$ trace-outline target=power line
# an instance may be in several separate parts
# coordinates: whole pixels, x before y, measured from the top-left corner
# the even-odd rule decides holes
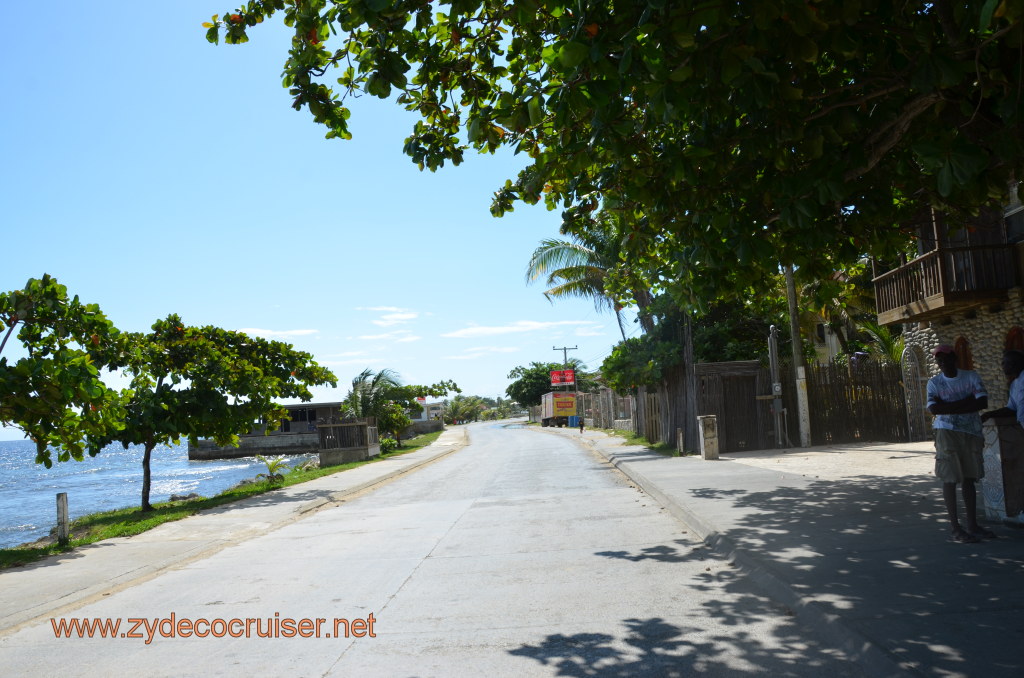
[[[578,350],[578,347],[574,346],[575,347],[560,347],[562,348],[555,347],[551,350],[559,351],[559,350],[563,351],[563,363],[564,369],[568,369],[568,365],[567,352],[570,350]]]

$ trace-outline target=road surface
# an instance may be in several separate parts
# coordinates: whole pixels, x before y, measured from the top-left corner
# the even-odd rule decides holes
[[[485,676],[861,676],[860,670],[795,622],[791,613],[761,594],[728,563],[711,555],[676,519],[603,460],[568,438],[519,425],[481,423],[469,426],[469,446],[378,489],[120,591],[47,622],[0,639],[0,673],[11,676],[365,676],[372,677]],[[111,637],[57,638],[53,626],[84,621],[104,622]]]

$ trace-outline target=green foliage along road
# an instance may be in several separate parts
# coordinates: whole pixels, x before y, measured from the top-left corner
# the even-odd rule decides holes
[[[29,279],[24,289],[0,294],[0,320],[6,330],[0,348],[2,354],[15,330],[25,356],[10,364],[6,356],[0,356],[0,423],[20,428],[37,444],[37,463],[52,466],[51,449],[57,451],[57,461],[82,460],[86,449],[93,456],[110,442],[145,445],[141,507],[149,510],[150,456],[156,445],[187,439],[212,438],[220,445],[237,444],[239,434],[249,432],[260,420],[271,421],[285,417],[285,409],[274,401],[281,398],[312,399],[308,386],[337,383],[333,374],[313,361],[310,354],[294,350],[291,345],[209,326],[199,328],[185,325],[176,314],[156,322],[149,334],[119,332],[94,304],[82,304],[77,297],[69,298],[65,287],[46,274],[40,279]],[[131,379],[130,387],[119,392],[106,387],[99,370],[123,370]]]
[[[121,335],[123,352],[117,365],[131,376],[131,386],[125,393],[126,415],[123,428],[109,434],[105,442],[121,442],[125,447],[138,443],[144,446],[141,508],[150,510],[151,453],[156,446],[179,441],[183,437],[195,442],[200,438],[211,438],[219,445],[237,445],[240,434],[250,432],[259,421],[280,421],[287,413],[275,400],[285,398],[312,399],[309,386],[337,383],[334,374],[314,362],[310,354],[294,350],[290,344],[268,340],[212,326],[190,327],[174,314],[156,322],[149,334],[129,333]]]
[[[404,150],[422,169],[460,163],[469,148],[491,153],[503,145],[529,157],[532,163],[497,192],[491,211],[499,216],[520,201],[564,209],[565,232],[586,232],[603,209],[628,217],[623,256],[645,276],[651,289],[664,289],[691,308],[761,286],[782,262],[821,279],[866,254],[890,254],[908,238],[897,225],[931,204],[957,218],[1005,203],[1008,184],[1022,175],[1022,24],[1024,0],[940,0],[936,2],[761,0],[718,3],[688,1],[448,0],[254,0],[207,25],[210,42],[246,43],[250,29],[278,14],[294,32],[282,79],[297,109],[305,109],[335,137],[350,138],[348,97],[361,92],[395,101],[418,115]]]
[[[515,368],[508,374],[508,378],[515,380],[506,388],[506,394],[513,400],[524,406],[535,406],[540,405],[542,395],[558,389],[552,387],[550,372],[564,369],[563,363],[546,363],[534,362],[527,366],[519,366]],[[575,390],[584,391],[590,391],[597,387],[593,377],[584,371],[585,366],[576,359],[569,359],[567,368],[575,370],[576,385]]]
[[[83,304],[77,296],[69,298],[66,287],[50,276],[44,275],[39,279],[29,279],[23,289],[0,294],[0,323],[4,329],[0,352],[0,423],[19,427],[37,446],[36,462],[51,466],[49,446],[57,449],[59,461],[82,460],[86,450],[92,455],[97,454],[107,432],[120,427],[124,412],[121,394],[107,387],[100,377],[100,370],[109,365],[117,353],[110,348],[119,338],[119,332],[95,304]],[[25,354],[12,363],[3,353],[13,335]]]

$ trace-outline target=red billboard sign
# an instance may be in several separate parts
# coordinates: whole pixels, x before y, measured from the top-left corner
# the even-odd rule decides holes
[[[574,370],[569,369],[567,370],[555,370],[550,372],[552,386],[563,385],[575,385],[575,375]]]

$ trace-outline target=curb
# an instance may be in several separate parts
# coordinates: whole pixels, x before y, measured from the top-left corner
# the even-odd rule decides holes
[[[344,501],[351,496],[373,487],[384,484],[443,458],[460,450],[469,444],[467,430],[459,429],[461,439],[444,445],[449,445],[451,449],[441,450],[431,456],[419,459],[414,463],[402,468],[391,471],[379,477],[371,479],[359,484],[330,494],[326,497],[311,501],[297,508],[296,513],[303,515]],[[435,442],[423,449],[428,449],[439,443]]]
[[[4,617],[0,625],[0,638],[14,634],[22,629],[55,616],[59,616],[99,600],[113,592],[150,580],[168,570],[180,568],[187,564],[219,552],[232,545],[261,534],[280,529],[291,523],[301,519],[311,512],[334,505],[359,492],[386,483],[445,457],[465,447],[469,442],[467,432],[463,428],[457,440],[446,441],[442,444],[449,448],[438,451],[413,463],[350,487],[310,501],[293,509],[288,517],[271,523],[257,533],[250,530],[244,530],[210,540],[196,549],[173,560],[151,562],[127,572],[110,573],[115,582],[109,578],[60,595],[57,599],[41,603],[35,611],[25,618],[17,620],[17,614]],[[89,549],[104,543],[97,542],[80,548]],[[233,502],[236,506],[246,503],[249,499]],[[29,564],[29,568],[38,566],[45,560]],[[419,451],[428,450],[439,442],[435,442]],[[227,504],[210,510],[217,511]],[[131,537],[122,537],[116,539],[131,539]]]

